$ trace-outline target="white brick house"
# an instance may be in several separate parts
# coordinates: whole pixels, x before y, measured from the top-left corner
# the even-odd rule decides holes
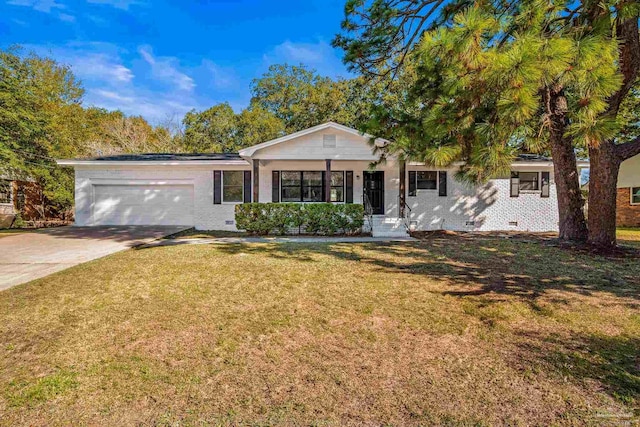
[[[242,150],[237,154],[158,154],[111,156],[90,159],[58,160],[58,164],[75,167],[75,218],[77,226],[118,225],[188,225],[200,230],[235,230],[234,205],[245,202],[298,202],[369,203],[380,234],[407,225],[417,230],[446,230],[489,231],[504,230],[527,231],[557,231],[558,213],[552,161],[536,156],[523,156],[513,163],[511,176],[496,178],[481,186],[468,186],[455,179],[456,166],[440,170],[411,162],[404,163],[392,158],[372,169],[370,164],[378,159],[370,144],[372,137],[335,123],[327,123]],[[384,140],[377,139],[374,144],[386,144]]]

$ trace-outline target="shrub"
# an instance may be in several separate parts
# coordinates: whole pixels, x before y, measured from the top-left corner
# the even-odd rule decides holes
[[[286,234],[303,232],[313,234],[330,235],[338,233],[355,234],[361,231],[364,221],[364,210],[362,205],[348,204],[312,203],[308,204],[290,203],[248,203],[236,205],[235,216],[237,228],[249,233],[262,235],[271,234]]]

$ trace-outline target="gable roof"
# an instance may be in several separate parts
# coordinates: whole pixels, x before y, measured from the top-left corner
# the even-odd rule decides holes
[[[282,143],[316,132],[328,129],[332,129],[348,133],[365,138],[372,139],[375,137],[352,128],[333,122],[328,122],[287,135],[240,150],[238,154],[242,157],[251,157],[259,150]],[[375,141],[376,145],[385,145],[390,141],[380,138],[376,138]]]

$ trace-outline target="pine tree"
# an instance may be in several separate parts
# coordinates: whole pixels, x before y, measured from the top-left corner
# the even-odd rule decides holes
[[[629,77],[620,72],[619,61],[620,46],[609,25],[622,17],[633,16],[637,27],[637,11],[631,7],[609,16],[605,24],[593,17],[585,19],[586,12],[613,5],[579,3],[566,1],[530,0],[516,2],[460,1],[454,2],[385,0],[366,4],[362,1],[351,1],[346,8],[345,35],[338,36],[334,43],[346,49],[346,59],[353,68],[370,76],[394,78],[391,88],[400,87],[401,99],[390,103],[379,103],[370,131],[392,130],[383,135],[396,141],[394,149],[428,163],[443,164],[462,159],[465,163],[461,174],[469,180],[480,181],[505,172],[516,152],[524,150],[551,153],[554,161],[560,213],[560,237],[569,240],[586,240],[587,234],[576,166],[575,150],[589,151],[616,137],[619,122],[608,112],[611,100],[624,89]]]

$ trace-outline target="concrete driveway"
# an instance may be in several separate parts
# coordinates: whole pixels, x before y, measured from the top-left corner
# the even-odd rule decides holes
[[[18,234],[0,238],[0,290],[33,280],[70,267],[79,264],[146,243],[189,228],[180,226],[74,227],[68,226]]]

